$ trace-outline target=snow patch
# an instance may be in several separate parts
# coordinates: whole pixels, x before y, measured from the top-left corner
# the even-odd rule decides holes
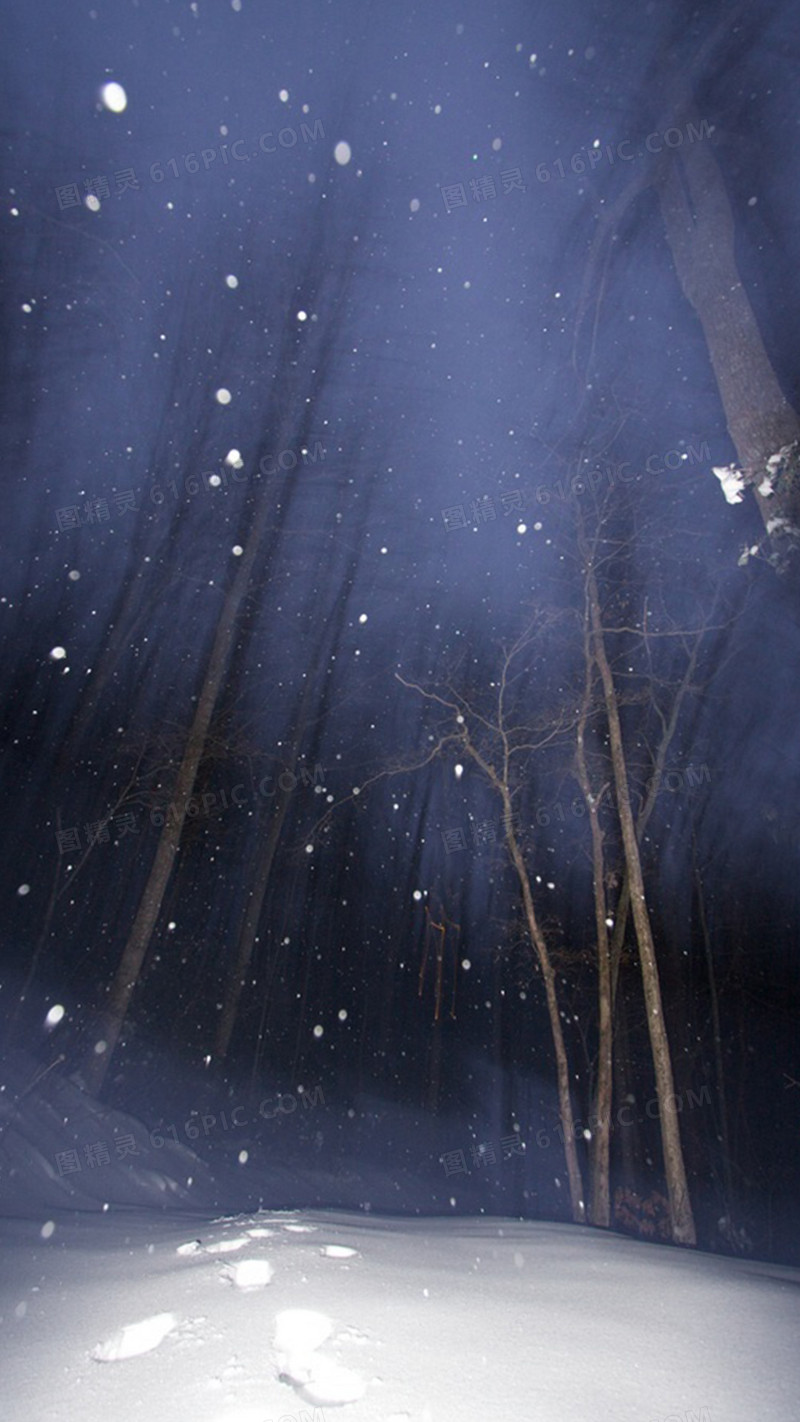
[[[327,1407],[340,1406],[357,1401],[365,1394],[366,1386],[362,1379],[354,1372],[322,1356],[317,1356],[312,1361],[310,1378],[295,1388],[302,1400],[314,1406]]]
[[[737,504],[742,502],[742,495],[745,487],[745,483],[742,473],[733,466],[712,467],[712,471],[721,483],[722,491],[728,504]]]
[[[157,1348],[168,1335],[178,1324],[178,1318],[172,1313],[160,1313],[144,1319],[136,1323],[125,1325],[93,1350],[92,1357],[95,1361],[102,1362],[119,1361],[144,1354]]]
[[[259,1290],[267,1286],[272,1280],[274,1276],[274,1271],[271,1264],[267,1260],[251,1259],[245,1259],[231,1265],[227,1265],[223,1272],[223,1279],[243,1292],[250,1292]]]
[[[333,1330],[333,1323],[328,1316],[315,1310],[293,1309],[283,1311],[277,1315],[274,1347],[280,1354],[289,1355],[306,1352],[312,1352],[328,1340]]]
[[[219,1241],[206,1247],[206,1252],[210,1254],[224,1254],[234,1252],[246,1246],[249,1242],[249,1235],[243,1235]]]

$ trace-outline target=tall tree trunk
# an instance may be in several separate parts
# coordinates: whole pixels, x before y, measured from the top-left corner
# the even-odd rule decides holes
[[[217,1061],[224,1061],[227,1056],[241,996],[257,938],[258,928],[292,791],[281,790],[260,853],[255,878],[249,890],[248,902],[237,943],[235,958],[227,979],[222,1011],[217,1029],[213,1052]],[[321,624],[310,662],[304,674],[304,685],[296,714],[289,753],[293,769],[298,758],[308,722],[311,699],[317,690],[317,679],[326,645],[338,647],[347,614],[347,598],[343,591],[336,601],[337,613],[332,626],[330,620]],[[360,554],[356,550],[347,562],[342,588],[352,588]],[[323,724],[326,716],[330,692],[329,684],[323,687],[317,722]],[[364,500],[361,531],[368,515],[373,490],[371,485]]]
[[[663,1152],[673,1242],[694,1246],[696,1235],[680,1136],[679,1122],[675,1099],[671,1054],[664,1019],[656,954],[648,911],[639,849],[630,796],[618,701],[606,648],[598,585],[591,556],[587,552],[586,575],[587,598],[593,637],[592,648],[603,686],[616,798],[631,898],[631,908],[637,939],[660,1113]]]
[[[587,614],[584,618],[584,647],[585,687],[576,737],[576,773],[588,811],[592,851],[592,875],[597,964],[598,1020],[598,1056],[592,1131],[589,1223],[607,1229],[611,1221],[609,1168],[613,1085],[613,1023],[611,963],[606,900],[604,838],[599,816],[603,791],[595,795],[590,779],[587,761],[585,738],[591,706],[595,664],[591,650],[591,635],[589,619]]]
[[[180,842],[187,802],[192,794],[211,721],[229,665],[242,606],[251,586],[254,570],[274,508],[265,490],[255,503],[255,510],[247,534],[240,539],[244,549],[222,605],[190,732],[173,789],[174,815],[167,815],[138,910],[100,1016],[97,1038],[85,1061],[84,1074],[89,1090],[100,1091],[120,1036],[152,934],[156,926]],[[330,312],[317,349],[313,353],[305,346],[311,369],[306,387],[298,388],[297,330],[292,316],[287,317],[282,346],[276,361],[277,374],[273,391],[273,408],[277,411],[276,438],[267,448],[286,448],[292,436],[305,440],[315,402],[326,380],[352,273],[348,268],[333,295]],[[310,293],[322,280],[314,275],[324,271],[325,229],[321,218],[308,246],[307,267]],[[279,529],[284,525],[290,501],[288,493],[278,504]]]
[[[527,927],[543,977],[550,1024],[556,1059],[559,1112],[562,1127],[569,1186],[572,1217],[575,1222],[585,1223],[586,1215],[582,1177],[577,1151],[571,1097],[568,1061],[559,1007],[555,972],[544,935],[539,924],[534,904],[529,875],[511,823],[511,801],[507,789],[504,795],[507,847],[520,884]]]
[[[722,1170],[724,1209],[729,1220],[733,1220],[735,1209],[729,1122],[723,1054],[719,999],[713,955],[713,946],[707,917],[702,877],[697,861],[696,837],[693,832],[692,845],[692,854],[696,896],[710,992],[715,1071],[720,1117],[720,1128],[719,1137],[722,1150]]]
[[[100,1092],[116,1048],[152,934],[155,928],[180,842],[187,804],[192,794],[208,731],[220,691],[231,651],[237,618],[249,585],[256,558],[271,511],[268,499],[262,498],[243,554],[224,600],[196,709],[172,793],[172,813],[167,811],[149,877],[130,933],[101,1014],[95,1041],[84,1068],[84,1077],[89,1091]]]
[[[620,1183],[632,1191],[639,1192],[642,1154],[639,1128],[633,1117],[630,1098],[634,1098],[630,1058],[630,1037],[628,1023],[628,1007],[625,992],[621,990],[615,997],[614,1042],[614,1056],[616,1099],[618,1103],[617,1123],[618,1129]]]
[[[440,1101],[442,1060],[442,1033],[443,1029],[441,1017],[437,1015],[434,1020],[431,1029],[428,1054],[424,1103],[427,1110],[434,1118],[438,1113]]]
[[[796,562],[800,562],[800,485],[797,446],[769,480],[773,493],[766,492],[767,460],[800,440],[800,417],[785,397],[766,350],[749,297],[744,288],[736,262],[734,217],[710,139],[694,142],[669,155],[662,168],[658,188],[666,234],[683,292],[694,308],[702,326],[731,437],[742,469],[752,486],[771,543],[776,567],[797,576]],[[687,110],[689,118],[700,124],[695,111]]]
[[[261,914],[289,802],[290,792],[282,791],[280,799],[270,819],[260,855],[255,877],[248,889],[247,905],[239,933],[234,961],[228,975],[212,1054],[218,1062],[224,1062],[227,1056],[242,993],[246,984],[248,971],[257,937]]]

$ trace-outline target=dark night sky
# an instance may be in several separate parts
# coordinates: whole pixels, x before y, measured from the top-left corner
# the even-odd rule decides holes
[[[726,1051],[739,1061],[740,1111],[761,1117],[745,1170],[787,1135],[793,1104],[780,1072],[796,1075],[798,758],[794,732],[799,642],[797,612],[769,569],[736,564],[759,525],[753,505],[727,506],[710,468],[734,457],[700,324],[680,292],[655,197],[645,188],[622,222],[605,277],[600,319],[582,309],[582,284],[596,227],[632,177],[652,164],[643,140],[660,127],[664,75],[687,73],[735,208],[739,267],[787,398],[797,403],[797,27],[792,5],[502,4],[141,0],[91,8],[43,0],[8,14],[2,67],[4,456],[2,644],[6,997],[16,994],[39,943],[30,1043],[43,999],[67,1001],[76,1039],[119,957],[157,841],[140,806],[136,832],[97,845],[48,920],[48,903],[83,852],[60,853],[55,831],[104,818],[145,740],[173,746],[190,719],[223,596],[260,498],[274,502],[273,524],[236,638],[222,704],[241,750],[203,770],[212,791],[284,765],[305,687],[303,758],[324,767],[324,793],[302,785],[292,799],[238,1050],[247,1072],[265,996],[270,998],[268,1058],[286,1074],[301,1067],[416,1103],[425,1074],[427,1017],[416,996],[424,929],[422,892],[461,924],[460,1019],[446,1028],[450,1094],[465,1109],[497,1110],[491,1052],[551,1085],[545,1031],[508,955],[506,1034],[485,1006],[516,894],[500,852],[470,847],[469,823],[499,816],[471,774],[455,781],[451,757],[421,776],[391,778],[339,811],[311,854],[303,846],[322,810],[388,764],[418,756],[430,729],[392,673],[430,680],[461,664],[483,686],[536,599],[572,600],[563,502],[553,492],[583,446],[633,470],[641,508],[666,531],[635,546],[636,595],[654,597],[668,575],[673,608],[689,619],[716,577],[739,618],[714,643],[715,684],[683,723],[673,765],[709,766],[707,783],[661,797],[647,849],[676,1015],[696,1004],[677,1032],[680,1052],[711,1060],[690,853],[694,833],[727,1008]],[[270,807],[251,792],[247,804],[190,826],[135,1013],[139,1036],[164,1045],[174,1023],[183,1056],[200,1059]],[[563,928],[580,942],[589,911],[578,821],[553,818],[537,847]],[[544,702],[575,669],[554,643],[528,671],[532,704]],[[571,802],[577,788],[545,765],[526,806]],[[85,725],[78,720],[115,623],[124,642]],[[257,473],[264,451],[299,450],[301,439],[324,452],[282,472]],[[100,98],[104,83],[123,85],[128,104],[115,113]],[[702,46],[727,14],[730,32],[706,64]],[[469,847],[448,855],[440,832],[461,826]],[[396,1036],[388,1062],[378,1040],[388,1012]],[[387,963],[397,964],[394,996],[386,998]]]

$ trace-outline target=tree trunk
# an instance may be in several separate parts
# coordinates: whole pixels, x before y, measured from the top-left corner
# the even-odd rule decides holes
[[[260,852],[255,880],[250,888],[247,907],[239,935],[234,962],[227,979],[222,1011],[216,1034],[213,1052],[218,1062],[226,1060],[242,993],[255,946],[259,924],[292,791],[281,791]],[[304,674],[304,686],[294,718],[294,727],[289,754],[293,768],[296,763],[307,728],[312,696],[317,688],[317,681],[330,624],[322,622],[310,662]],[[326,643],[337,647],[347,615],[347,599],[343,594],[337,601],[337,614],[332,636]],[[356,552],[349,561],[342,587],[352,587],[359,557]],[[316,719],[319,723],[324,721],[330,688],[323,687],[321,703]],[[372,494],[369,489],[362,518],[366,519]]]
[[[696,839],[693,832],[692,853],[697,905],[704,949],[710,994],[716,1083],[718,1095],[720,1128],[719,1137],[722,1153],[723,1202],[726,1216],[732,1220],[736,1212],[734,1193],[730,1136],[719,1000],[713,954],[713,946],[706,912],[705,899],[701,872],[697,862]]]
[[[511,800],[506,790],[504,794],[507,846],[521,886],[526,922],[544,980],[548,1012],[556,1059],[559,1111],[563,1131],[572,1216],[576,1223],[585,1223],[586,1215],[582,1177],[576,1146],[570,1087],[568,1063],[557,996],[556,977],[545,939],[538,922],[528,872],[511,825]]]
[[[702,326],[731,437],[742,469],[752,486],[772,546],[774,563],[783,572],[800,560],[800,483],[796,450],[770,481],[775,492],[761,494],[768,459],[800,440],[800,418],[783,393],[766,350],[736,263],[734,218],[721,172],[709,140],[695,142],[670,156],[661,173],[658,190],[666,234],[683,292],[694,308]]]
[[[617,1136],[619,1144],[619,1182],[623,1187],[638,1193],[640,1188],[642,1155],[640,1133],[631,1109],[635,1096],[632,1086],[632,1078],[630,1060],[630,1037],[628,1025],[628,1008],[625,992],[621,990],[615,998],[614,1047],[616,1098],[619,1105],[617,1117]]]
[[[442,1037],[443,1027],[441,1017],[437,1015],[432,1025],[428,1054],[424,1103],[429,1114],[435,1117],[438,1113],[440,1102],[442,1063]]]
[[[231,651],[238,615],[249,585],[255,562],[271,512],[270,502],[264,496],[260,502],[245,549],[224,600],[194,717],[172,793],[171,812],[167,811],[149,877],[130,933],[100,1017],[95,1041],[84,1066],[83,1074],[88,1090],[100,1092],[118,1041],[159,914],[179,846],[188,801],[192,795],[199,765]]]
[[[647,906],[639,849],[630,796],[618,701],[606,649],[598,586],[591,558],[587,557],[586,580],[588,605],[593,637],[593,653],[601,676],[608,725],[611,757],[619,819],[631,896],[631,908],[637,939],[660,1113],[663,1153],[673,1242],[694,1246],[696,1235],[683,1155],[675,1098],[671,1056],[664,1018],[655,948]]]
[[[611,1220],[609,1168],[612,1106],[613,1102],[613,1045],[612,980],[606,900],[604,838],[599,816],[601,796],[593,793],[586,756],[585,736],[592,700],[594,661],[591,652],[591,636],[588,616],[584,617],[584,648],[585,688],[576,738],[576,773],[588,811],[592,850],[592,874],[598,978],[598,1060],[592,1128],[589,1223],[608,1229]]]

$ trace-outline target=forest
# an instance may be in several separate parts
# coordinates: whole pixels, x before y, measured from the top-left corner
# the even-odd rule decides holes
[[[140,1121],[149,1160],[171,1139],[222,1173],[245,1153],[234,1199],[255,1208],[271,1161],[323,1183],[271,1201],[430,1216],[480,1214],[576,1224],[709,1252],[798,1264],[800,761],[794,735],[800,650],[800,414],[795,166],[797,29],[790,4],[515,4],[223,6],[132,4],[120,20],[48,1],[13,18],[5,67],[2,303],[5,476],[1,681],[5,818],[0,1048],[16,1105],[0,1122],[8,1147],[25,1101],[64,1089]],[[66,1136],[47,1156],[57,1185],[78,1174]]]

